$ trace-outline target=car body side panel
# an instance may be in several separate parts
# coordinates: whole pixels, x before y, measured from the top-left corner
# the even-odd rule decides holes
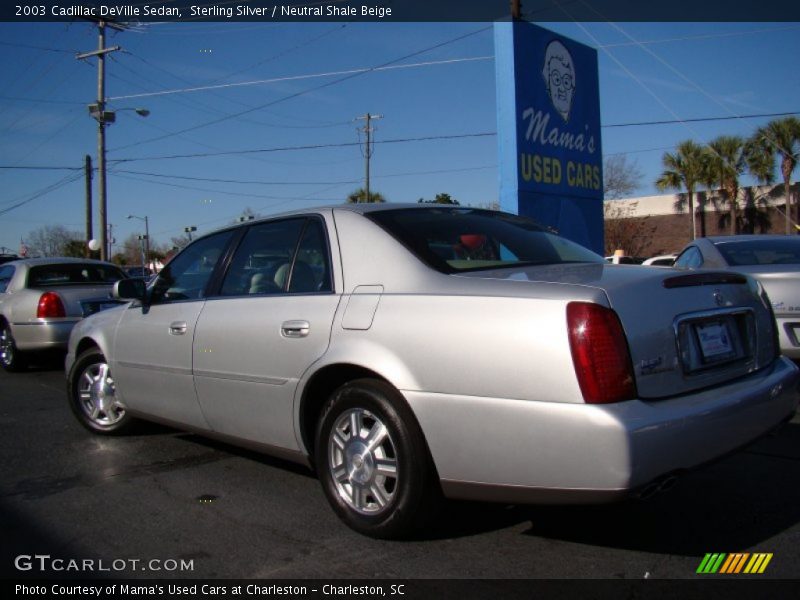
[[[209,429],[197,400],[192,369],[192,346],[197,320],[204,304],[203,300],[160,304],[144,308],[137,304],[132,304],[125,310],[118,324],[110,360],[110,364],[116,386],[126,406],[138,412],[186,424],[196,428]],[[182,324],[183,333],[177,334],[173,332],[173,325]]]
[[[298,381],[307,368],[324,354],[330,341],[331,324],[340,299],[338,295],[325,293],[292,295],[283,294],[246,297],[208,299],[198,321],[195,336],[193,369],[198,399],[206,419],[215,432],[288,449],[298,449],[293,429],[293,400]],[[303,337],[289,337],[282,329],[285,323],[303,321],[309,326]]]
[[[468,493],[469,485],[450,486],[455,496],[488,499],[486,487],[495,488],[495,501],[520,499],[519,488],[529,488],[528,500],[547,501],[547,489],[554,500],[565,501],[564,491],[579,492],[572,500],[596,501],[596,492],[606,493],[635,488],[677,470],[692,468],[735,449],[769,431],[798,407],[798,369],[786,359],[779,359],[771,368],[715,389],[657,402],[635,400],[605,405],[580,405],[403,391],[423,429],[435,463],[447,491],[449,483],[474,484],[476,495]],[[505,487],[516,488],[516,494],[503,491]]]

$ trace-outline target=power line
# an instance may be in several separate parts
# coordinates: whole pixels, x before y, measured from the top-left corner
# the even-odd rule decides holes
[[[13,210],[31,202],[36,199],[42,196],[52,192],[68,184],[78,180],[83,177],[82,173],[78,173],[68,175],[55,183],[48,186],[34,193],[27,198],[7,207],[0,209],[0,216],[4,215]]]
[[[51,48],[33,45],[7,42],[0,41],[0,45],[23,48],[34,49],[51,52],[73,54],[75,53],[75,51],[67,50],[63,49]]]
[[[343,143],[313,144],[307,145],[278,147],[258,149],[226,151],[209,153],[182,154],[148,157],[114,159],[108,162],[122,163],[149,160],[163,160],[185,158],[195,158],[265,153],[291,151],[313,150],[320,149],[360,146],[360,142],[347,142]],[[378,144],[389,144],[428,141],[486,137],[495,136],[496,132],[475,133],[429,136],[410,138],[400,138],[372,142]]]
[[[0,165],[0,169],[7,169],[30,170],[82,170],[83,167],[52,166],[29,166],[7,165]]]
[[[55,100],[51,100],[36,98],[21,97],[7,96],[0,95],[0,100],[9,100],[14,101],[40,103],[57,104],[80,105],[84,105],[87,103],[78,101]]]
[[[491,29],[491,25],[417,51],[378,65],[367,71],[355,73],[303,90],[299,91],[255,107],[203,123],[188,127],[166,135],[156,137],[119,147],[113,150],[118,150],[161,140],[171,136],[184,133],[212,125],[218,124],[237,117],[254,112],[303,95],[329,87],[360,76],[379,68],[388,66],[451,44]]]
[[[495,57],[489,54],[488,56],[470,57],[421,62],[408,64],[377,67],[368,67],[310,74],[288,76],[250,81],[192,87],[112,97],[108,100],[118,100],[167,95],[182,93],[213,90],[256,85],[327,77],[339,75],[355,74],[425,67],[459,63],[491,60]]]
[[[768,113],[741,115],[735,115],[720,117],[711,117],[680,119],[639,122],[626,123],[602,125],[603,128],[615,128],[637,126],[645,126],[669,124],[674,124],[692,122],[706,122],[730,120],[758,118],[788,116],[800,114],[800,111],[789,111],[791,112]]]
[[[192,106],[183,102],[177,98],[173,97],[176,92],[172,90],[165,90],[163,85],[152,80],[119,62],[120,66],[135,74],[139,78],[149,81],[161,88],[156,91],[150,91],[140,85],[138,87],[146,90],[146,93],[115,97],[109,100],[129,99],[134,98],[165,95],[167,99],[191,108]],[[285,125],[270,123],[250,118],[242,121],[269,127],[297,129],[305,129],[335,127],[351,123],[349,121],[311,125]],[[224,111],[201,102],[194,97],[189,100],[194,103],[196,110],[213,115],[226,115]],[[161,71],[185,83],[190,83],[185,79],[148,61],[134,53],[124,51],[122,52],[139,60],[147,66]],[[247,108],[253,108],[253,105],[245,103],[212,91],[213,95],[225,101]],[[207,86],[211,91],[216,86]],[[198,142],[193,142],[203,145]]]
[[[800,26],[796,25],[791,26],[768,28],[734,32],[727,32],[711,34],[704,34],[662,39],[613,43],[600,45],[597,47],[602,49],[607,48],[647,45],[676,42],[687,41],[711,39],[729,37],[737,37],[747,35],[765,33],[771,33],[798,29]]]
[[[120,169],[115,169],[113,173],[118,174],[122,173],[135,175],[192,181],[249,185],[329,185],[333,186],[357,184],[362,180],[356,179],[333,181],[276,181],[229,179],[192,176],[149,172]],[[467,167],[455,169],[446,169],[372,175],[372,178],[386,178],[406,176],[436,174],[458,172],[464,172],[487,169],[496,168],[496,165],[485,165],[474,167]]]

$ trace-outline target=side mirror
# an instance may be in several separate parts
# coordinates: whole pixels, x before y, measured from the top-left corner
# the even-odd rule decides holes
[[[140,279],[123,279],[116,282],[113,287],[112,296],[113,298],[123,300],[137,300],[144,301],[146,297],[146,284],[144,280]]]

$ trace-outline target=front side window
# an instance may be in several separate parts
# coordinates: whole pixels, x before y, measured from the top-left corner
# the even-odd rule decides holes
[[[527,218],[499,212],[462,208],[430,209],[424,208],[379,211],[368,213],[367,217],[378,223],[427,264],[440,271],[448,273],[507,267],[560,264],[577,262],[604,263],[603,258],[587,249],[548,231]]]
[[[232,229],[202,238],[188,246],[165,266],[153,284],[150,302],[154,304],[177,301],[202,299],[205,295],[205,291],[216,266],[223,254],[233,234]]]

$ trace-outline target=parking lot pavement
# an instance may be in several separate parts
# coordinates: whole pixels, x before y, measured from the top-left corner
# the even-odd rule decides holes
[[[452,502],[439,520],[421,539],[402,542],[375,541],[358,535],[339,522],[325,500],[316,478],[302,467],[154,425],[126,438],[95,438],[76,423],[66,404],[64,375],[56,365],[18,374],[0,373],[0,512],[2,516],[2,572],[5,577],[42,576],[34,570],[20,573],[14,566],[16,556],[42,554],[68,559],[161,561],[151,564],[163,570],[128,569],[110,574],[121,576],[223,578],[439,578],[693,578],[703,556],[710,552],[766,552],[774,555],[763,577],[797,579],[800,574],[800,420],[797,416],[779,433],[709,467],[685,475],[671,491],[648,500],[593,507],[522,507]],[[171,562],[191,564],[191,571],[165,570]]]

